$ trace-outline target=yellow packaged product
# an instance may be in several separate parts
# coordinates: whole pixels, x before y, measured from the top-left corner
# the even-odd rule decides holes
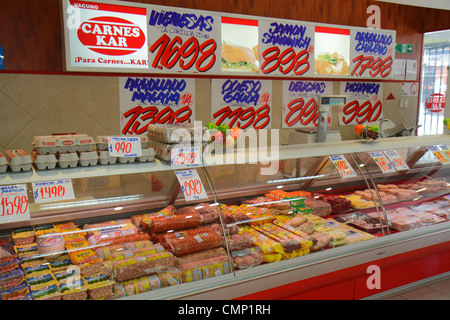
[[[271,224],[265,224],[260,227],[276,235],[285,240],[293,242],[297,242],[301,245],[301,249],[304,250],[310,248],[312,245],[312,241],[307,239],[306,239],[298,234],[273,223],[269,223]]]
[[[265,235],[248,226],[243,226],[238,233],[243,234],[247,234],[252,235],[253,245],[259,247],[264,254],[269,254],[278,253],[283,254],[284,250],[281,244],[275,240],[271,239]]]

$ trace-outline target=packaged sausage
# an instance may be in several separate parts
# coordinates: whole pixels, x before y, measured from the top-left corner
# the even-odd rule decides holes
[[[56,281],[54,281],[54,282],[42,284],[43,285],[30,286],[30,291],[33,297],[33,299],[38,300],[61,300],[61,293],[59,289],[58,285]]]
[[[94,234],[87,239],[89,243],[90,246],[95,246],[101,239],[103,242],[106,240],[123,236],[136,234],[140,231],[137,227],[136,229],[133,224],[129,225],[134,227],[130,228],[120,228],[115,230],[111,230],[107,229],[105,231],[101,231],[95,234]]]
[[[264,254],[271,254],[275,253],[284,254],[284,249],[280,243],[272,239],[252,228],[248,226],[243,226],[239,233],[242,234],[248,234],[252,236],[253,244],[254,246],[259,247]]]
[[[86,300],[88,296],[87,292],[87,288],[85,284],[82,280],[81,277],[80,279],[76,279],[72,281],[61,281],[59,284],[59,288],[62,295],[62,300]]]
[[[68,253],[71,261],[79,267],[80,267],[80,271],[83,276],[88,276],[99,272],[103,265],[102,260],[98,258],[94,251],[89,249],[84,249],[77,251],[71,251]]]
[[[227,251],[222,247],[218,247],[216,248],[208,249],[194,253],[189,254],[179,257],[177,257],[177,267],[193,262],[221,256],[226,255],[227,255]]]
[[[235,267],[239,269],[244,269],[254,267],[261,264],[263,261],[263,257],[259,248],[255,247],[251,248],[248,248],[241,250],[232,251],[233,262]]]
[[[190,235],[182,238],[178,238],[168,239],[166,243],[166,248],[173,253],[177,257],[196,252],[217,247],[222,244],[222,237],[220,233],[212,231],[200,233],[194,235]]]
[[[171,205],[169,205],[169,206],[155,213],[148,213],[137,215],[131,217],[132,222],[135,226],[139,226],[143,231],[147,232],[150,228],[152,219],[158,217],[165,216],[169,216],[173,215],[177,213],[177,211],[175,207]],[[146,220],[145,224],[144,220]]]
[[[227,255],[222,255],[224,256],[215,257],[184,264],[180,266],[180,270],[182,273],[182,282],[189,282],[209,278],[231,272],[231,267]]]
[[[114,238],[108,239],[103,239],[98,241],[97,243],[98,247],[100,245],[109,245],[125,243],[129,242],[142,241],[149,240],[151,239],[149,234],[147,233],[137,233],[135,234],[119,236]]]
[[[111,275],[115,280],[121,282],[157,273],[173,270],[176,260],[172,253],[168,252],[159,252],[140,256],[135,256],[121,260],[109,261],[104,261],[104,267],[101,272],[107,276]]]
[[[109,296],[113,294],[113,290],[114,282],[102,274],[101,273],[97,273],[87,276],[83,276],[82,278],[84,282],[88,292],[89,296],[93,299],[98,299],[103,298]]]
[[[153,245],[150,241],[145,241],[150,244],[148,245],[137,248],[128,249],[125,245],[120,248],[103,248],[100,250],[97,249],[96,252],[99,257],[105,260],[119,260],[124,259],[130,257],[144,255],[159,252],[165,251],[164,247],[160,244]]]
[[[253,239],[251,235],[247,234],[235,234],[228,236],[226,239],[229,249],[233,251],[236,250],[243,250],[243,249],[251,247],[253,244]],[[225,242],[223,245],[225,246]]]
[[[14,242],[15,245],[19,246],[33,243],[35,240],[35,232],[33,228],[31,227],[24,227],[26,228],[15,229],[12,233],[12,238]]]
[[[309,240],[302,237],[295,233],[289,231],[278,226],[274,224],[267,224],[259,226],[259,228],[265,230],[278,237],[284,241],[288,241],[291,245],[293,245],[295,249],[299,249],[301,248],[302,250],[309,249],[312,245],[312,241]],[[298,248],[298,245],[300,245],[300,248]]]
[[[153,218],[151,221],[147,220],[147,219],[141,222],[145,223],[150,224],[149,229],[152,234],[164,232],[171,230],[179,230],[191,228],[199,226],[203,223],[203,217],[197,212],[192,213],[179,214],[168,216],[161,216]]]
[[[153,235],[152,239],[156,242],[158,242],[164,245],[167,245],[167,241],[171,239],[177,238],[181,238],[192,235],[198,234],[200,233],[213,231],[210,227],[206,227],[200,226],[198,227],[176,231],[164,233],[160,233]]]

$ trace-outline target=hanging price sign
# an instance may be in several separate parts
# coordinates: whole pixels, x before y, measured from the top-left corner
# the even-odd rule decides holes
[[[65,200],[75,199],[73,187],[72,182],[69,178],[65,180],[62,180],[32,183],[33,195],[35,203],[50,202]]]
[[[440,145],[439,147],[442,151],[446,157],[446,158],[450,160],[450,150],[448,146],[446,145]]]
[[[398,171],[404,170],[408,170],[409,168],[405,161],[403,159],[398,153],[397,151],[393,150],[385,150],[384,153],[394,166],[394,168]]]
[[[109,137],[108,142],[108,148],[111,156],[120,157],[137,157],[142,156],[141,142],[139,137]]]
[[[27,195],[26,185],[11,185],[7,186],[0,186],[0,223],[8,223],[21,221],[30,220],[29,204],[28,200]]]
[[[184,147],[186,148],[180,147],[182,148],[173,148],[171,152],[171,163],[172,167],[181,166],[185,166],[190,167],[197,166],[201,164],[201,151],[200,147]]]
[[[354,171],[350,164],[347,160],[343,155],[335,155],[329,157],[343,178],[354,177],[358,176],[357,175],[355,171]]]
[[[369,152],[370,156],[372,157],[375,162],[379,167],[383,173],[394,172],[395,172],[395,170],[393,166],[382,152],[378,151],[374,152]]]
[[[190,201],[202,199],[206,199],[208,198],[201,180],[196,169],[191,170],[175,171],[175,173],[179,182],[184,195],[186,201]]]
[[[449,160],[444,152],[437,146],[430,146],[429,145],[428,150],[432,152],[437,159],[437,160],[443,164],[448,164],[449,162]]]

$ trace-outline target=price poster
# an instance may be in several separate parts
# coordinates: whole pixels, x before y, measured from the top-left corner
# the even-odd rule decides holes
[[[282,82],[282,128],[291,128],[314,127],[318,127],[318,118],[319,112],[318,95],[332,94],[333,87],[333,83],[329,81],[302,81],[286,80]],[[328,116],[328,125],[331,125],[331,113]]]
[[[347,160],[343,155],[332,155],[334,156],[329,156],[330,159],[333,163],[339,172],[342,177],[342,178],[355,177],[357,176],[356,172],[355,172],[350,164]]]
[[[71,179],[64,179],[66,180],[61,180],[41,182],[32,183],[33,196],[35,203],[51,202],[58,201],[66,200],[75,199],[73,187]]]
[[[260,74],[269,75],[292,76],[310,76],[314,75],[314,26],[308,24],[277,21],[259,21],[259,45],[258,49],[260,65]]]
[[[196,169],[189,169],[191,170],[174,171],[180,184],[183,193],[186,201],[192,201],[202,199],[207,199],[208,197],[205,190],[201,180]]]
[[[192,147],[188,147],[174,148],[171,151],[171,163],[172,167],[183,166],[191,167],[200,165],[202,163],[201,156],[201,146],[196,146]]]
[[[437,146],[429,146],[428,149],[430,151],[433,153],[437,160],[443,164],[447,164],[450,162],[445,153]]]
[[[397,151],[393,150],[387,150],[382,152],[384,152],[384,153],[394,166],[394,168],[398,171],[404,170],[408,170],[409,168],[408,166],[401,156],[399,155]]]
[[[383,109],[382,105],[383,89],[383,84],[379,82],[358,82],[342,81],[340,87],[340,95],[347,95],[347,104],[344,106],[340,106],[339,113],[339,125],[353,125],[362,124],[369,125],[383,118]]]
[[[171,78],[151,78],[119,77],[120,117],[120,130],[123,135],[131,134],[135,135],[146,134],[147,128],[149,124],[193,123],[195,116],[195,79]]]
[[[267,129],[271,128],[272,85],[272,80],[230,79],[212,79],[211,88],[211,117],[213,122],[217,125],[224,123],[231,127],[237,127],[241,129]]]
[[[395,31],[384,31],[373,29],[357,29],[353,28],[351,31],[350,50],[351,57],[350,70],[350,76],[355,77],[361,77],[377,79],[392,78],[394,74],[393,69],[395,56]]]
[[[109,137],[108,142],[108,149],[111,156],[116,157],[137,157],[142,156],[141,142],[139,137]]]
[[[6,223],[30,220],[29,203],[28,201],[26,185],[16,185],[0,186],[0,223]]]
[[[374,152],[368,152],[383,173],[395,172],[395,170],[393,166],[382,152],[378,151]]]
[[[446,145],[440,145],[439,147],[447,158],[448,159],[450,160],[450,150],[448,146]]]
[[[220,74],[221,66],[221,46],[219,41],[221,32],[221,23],[220,16],[215,16],[203,11],[198,11],[169,7],[148,6],[147,9],[149,18],[147,31],[149,35],[148,47],[149,53],[149,66],[150,72],[172,72],[195,73],[207,74],[210,73]]]

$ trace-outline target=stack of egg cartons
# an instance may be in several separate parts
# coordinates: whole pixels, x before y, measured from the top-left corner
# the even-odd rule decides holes
[[[28,171],[31,169],[31,165],[32,161],[30,155],[23,150],[6,150],[5,155],[0,152],[0,173],[6,173],[8,166],[9,166],[13,172]]]

